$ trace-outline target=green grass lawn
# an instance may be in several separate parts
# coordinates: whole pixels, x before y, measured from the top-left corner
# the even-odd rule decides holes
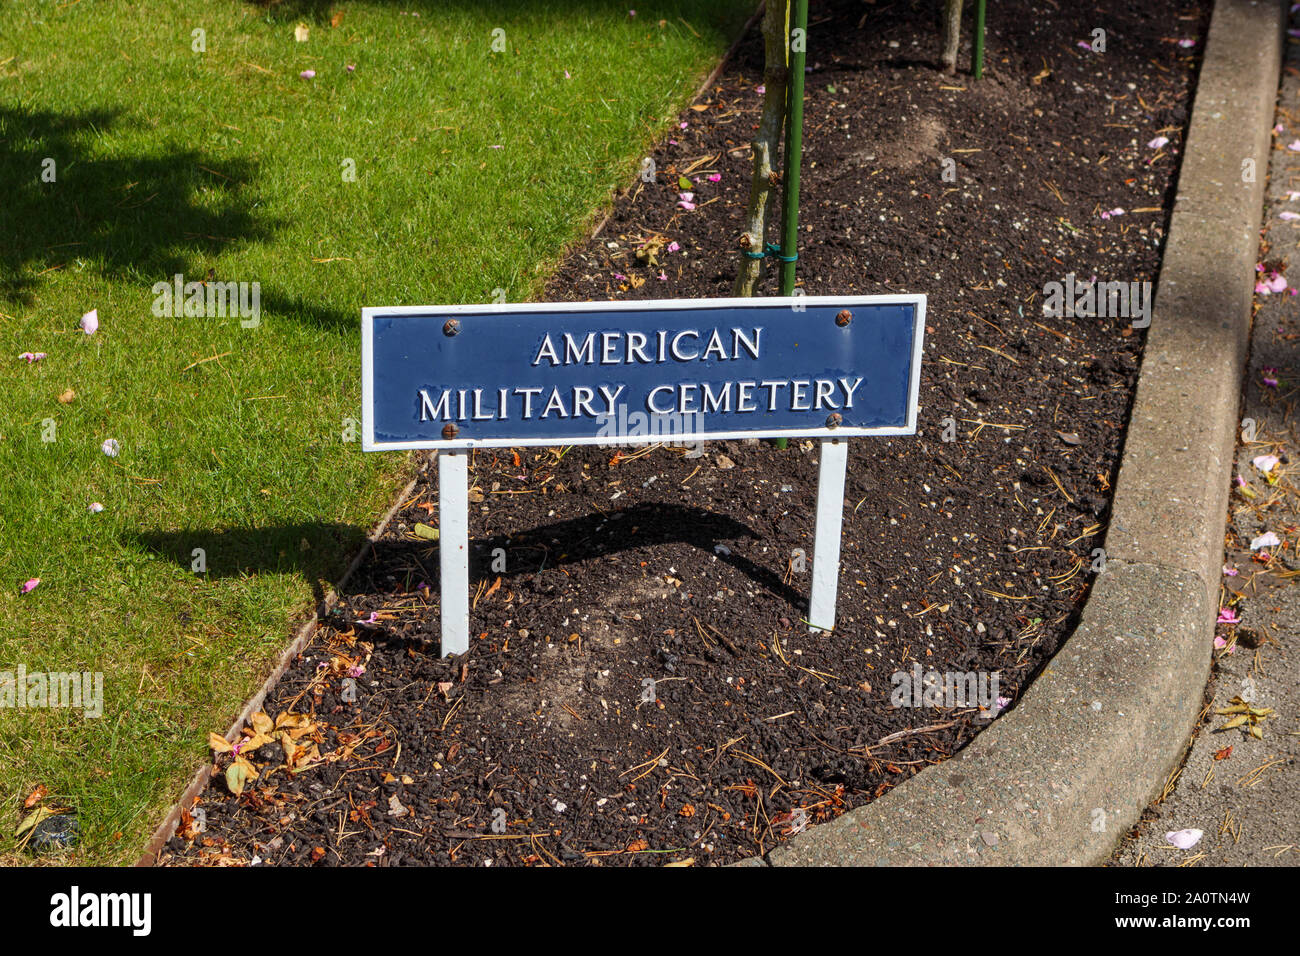
[[[84,834],[79,863],[130,863],[206,751],[206,732],[225,729],[319,591],[329,586],[404,479],[403,455],[365,455],[343,437],[345,417],[359,418],[359,311],[365,305],[459,303],[528,298],[614,187],[629,181],[647,144],[664,131],[752,10],[755,0],[670,0],[666,2],[415,0],[257,5],[244,0],[32,1],[0,9],[0,670],[103,672],[104,708],[98,719],[67,709],[0,709],[0,863],[18,863],[13,836],[22,800],[38,783],[79,812]],[[261,325],[246,329],[239,318],[154,315],[157,281],[223,280],[260,283]],[[77,321],[97,308],[101,330],[86,336]],[[191,571],[193,549],[205,549],[207,574]],[[109,437],[120,443],[116,458],[100,450]],[[504,30],[504,51],[493,52],[494,30]],[[19,353],[48,353],[30,365]]]

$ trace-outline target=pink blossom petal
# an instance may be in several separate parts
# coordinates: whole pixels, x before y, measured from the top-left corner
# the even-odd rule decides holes
[[[95,333],[99,327],[99,321],[97,313],[97,309],[93,309],[83,315],[79,324],[80,329],[87,335],[91,335]]]
[[[680,247],[679,243],[673,241],[666,247],[668,252],[675,252],[679,251]]]
[[[1250,550],[1257,551],[1263,548],[1280,545],[1281,541],[1274,532],[1269,531],[1252,539],[1250,543]]]
[[[667,281],[668,277],[665,271],[661,270],[660,274],[656,278],[660,281]]]
[[[1256,283],[1254,290],[1256,294],[1268,295],[1271,291],[1267,283],[1263,281],[1260,281]]]
[[[1150,149],[1158,149],[1168,144],[1169,141],[1167,137],[1161,135],[1154,138],[1147,144]]]
[[[39,578],[33,578],[26,581],[21,588],[21,593],[25,594],[30,592],[36,588],[40,583],[41,579]]]
[[[760,95],[765,95],[766,91],[765,85],[760,85],[755,88],[755,92]]]
[[[623,281],[627,281],[627,276],[621,273],[616,272],[612,275],[616,280]]]
[[[680,192],[679,195],[679,199],[686,201],[693,201],[694,197],[693,192]]]
[[[1273,127],[1273,131],[1274,135],[1281,134],[1284,130],[1283,124],[1279,123]]]
[[[347,72],[355,72],[355,64],[347,64],[346,67]]]
[[[1285,291],[1287,287],[1287,281],[1285,277],[1274,272],[1268,280],[1268,284],[1271,291],[1277,293]]]
[[[1219,635],[1214,636],[1213,644],[1215,649],[1220,650],[1224,649],[1227,645],[1227,640]]]
[[[1222,569],[1225,576],[1233,577],[1238,576],[1239,572],[1238,570],[1225,564]]]
[[[1080,40],[1075,44],[1080,48],[1091,51],[1091,45],[1086,41]]]
[[[300,78],[309,80],[315,78],[316,74],[314,70],[309,69],[303,71],[299,73]]]
[[[696,209],[696,204],[692,202],[686,201],[680,201],[677,205],[682,208],[689,211]]]
[[[1300,152],[1300,139],[1296,139],[1289,143],[1287,147],[1288,150],[1293,151]]]
[[[679,128],[684,130],[688,128],[689,122],[683,121],[679,123]]]
[[[721,175],[717,173],[714,173],[707,176],[708,181],[713,182],[720,182],[721,178]]]
[[[1195,46],[1196,41],[1193,39],[1179,39],[1178,42],[1178,46],[1185,48],[1190,48]]]
[[[1276,388],[1279,384],[1276,378],[1269,377],[1265,377],[1261,380],[1265,386]]]
[[[1183,829],[1183,830],[1167,832],[1165,836],[1167,842],[1179,849],[1189,849],[1198,843],[1204,835],[1202,830],[1194,828]]]
[[[1119,206],[1110,210],[1102,212],[1100,215],[1103,220],[1107,220],[1114,217],[1120,216],[1125,214],[1125,210]]]
[[[25,352],[17,356],[21,359],[25,359],[30,365],[34,362],[39,361],[47,357],[47,353],[41,352],[39,353]]]
[[[87,510],[92,513],[101,513],[104,509],[102,503],[96,501],[91,503],[88,507]]]
[[[1240,623],[1240,619],[1236,615],[1235,611],[1230,608],[1222,608],[1219,613],[1217,623],[1224,624],[1236,624]]]
[[[1277,456],[1271,455],[1256,456],[1252,461],[1252,465],[1260,471],[1266,474],[1279,464],[1280,460]]]
[[[1279,218],[1285,221],[1292,221],[1300,219],[1300,214],[1290,211],[1284,211],[1279,214]]]
[[[564,70],[564,75],[566,80],[571,78],[570,72],[568,70]]]

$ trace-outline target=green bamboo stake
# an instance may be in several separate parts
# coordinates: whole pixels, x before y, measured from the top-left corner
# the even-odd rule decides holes
[[[976,24],[973,42],[973,76],[977,80],[982,79],[983,69],[985,28],[985,14],[986,0],[978,0],[976,12]]]
[[[781,251],[780,295],[791,296],[795,285],[797,249],[798,207],[802,143],[802,123],[807,34],[808,0],[792,0],[792,37],[797,34],[802,40],[797,50],[792,41],[789,68],[785,171],[783,178],[783,235]]]
[[[780,296],[791,296],[795,287],[798,237],[798,206],[802,145],[802,123],[807,34],[808,0],[792,0],[791,19],[791,36],[787,93],[787,111],[782,220],[783,230],[781,249]],[[788,439],[780,438],[775,441],[778,449],[787,449]],[[797,36],[801,42],[796,45],[793,39]]]

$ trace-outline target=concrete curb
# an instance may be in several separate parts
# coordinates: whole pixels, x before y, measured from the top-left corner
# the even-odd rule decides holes
[[[1103,863],[1160,789],[1187,747],[1208,678],[1217,605],[1222,541],[1252,307],[1255,263],[1287,5],[1276,0],[1218,0],[1211,21],[1147,343],[1106,537],[1107,570],[1099,575],[1077,629],[1016,706],[952,759],[927,769],[872,803],[793,838],[767,855],[770,865],[1094,865]],[[1245,159],[1254,160],[1256,182],[1242,183]]]

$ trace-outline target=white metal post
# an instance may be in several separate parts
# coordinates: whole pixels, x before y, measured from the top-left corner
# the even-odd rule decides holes
[[[821,441],[812,580],[809,618],[810,632],[833,630],[835,622],[848,447],[847,440],[830,439]]]
[[[439,470],[439,520],[441,615],[441,656],[460,654],[468,651],[469,633],[468,518],[467,453],[463,450],[443,450],[438,454]]]

